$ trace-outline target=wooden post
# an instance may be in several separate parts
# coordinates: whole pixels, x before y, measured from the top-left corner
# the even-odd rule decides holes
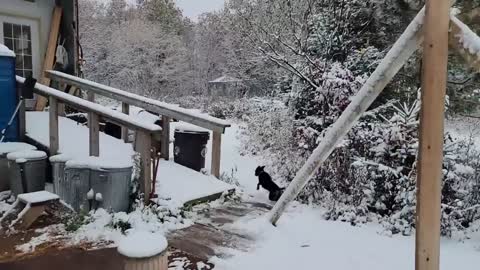
[[[121,135],[124,142],[127,143],[128,143],[128,131],[129,131],[127,127],[123,126],[122,127],[122,131]],[[129,115],[129,104],[122,102],[122,112],[127,115]]]
[[[95,102],[95,93],[91,91],[88,91],[87,94],[87,100],[91,102]]]
[[[424,33],[423,60],[422,87],[422,104],[420,122],[420,136],[417,187],[416,245],[416,270],[439,270],[440,244],[441,198],[442,163],[443,159],[444,116],[448,55],[448,41],[450,0],[427,0]]]
[[[141,171],[140,188],[142,193],[144,193],[144,197],[145,203],[149,202],[151,190],[152,169],[151,158],[151,135],[145,131],[136,131],[136,151],[140,153],[141,157]]]
[[[162,117],[162,129],[161,148],[161,152],[163,159],[168,160],[169,160],[170,148],[170,123],[171,119],[169,117],[163,116]]]
[[[56,6],[54,9],[51,22],[50,29],[48,44],[47,49],[43,63],[43,68],[40,83],[44,85],[49,86],[51,80],[45,76],[44,71],[52,69],[54,65],[55,53],[56,53],[57,41],[60,30],[61,19],[62,15],[62,7]],[[39,111],[43,110],[46,104],[47,100],[45,97],[39,96],[36,103],[36,110]]]
[[[100,153],[100,144],[99,140],[100,135],[99,130],[99,116],[93,112],[89,112],[88,115],[89,138],[89,150],[90,156],[96,156],[98,157]]]
[[[221,153],[221,138],[222,134],[218,132],[213,131],[212,146],[212,153],[211,168],[211,172],[215,177],[219,178],[220,177],[220,173]]]
[[[26,108],[25,101],[24,99],[19,109],[18,115],[19,123],[19,129],[18,127],[19,133],[19,137],[21,141],[25,141],[26,135]]]
[[[59,148],[59,127],[58,112],[58,108],[59,108],[57,99],[53,97],[49,97],[49,105],[50,103],[49,110],[49,145],[50,155],[54,155],[58,154]]]

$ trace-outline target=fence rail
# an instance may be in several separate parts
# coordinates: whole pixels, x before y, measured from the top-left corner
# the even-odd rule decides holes
[[[103,96],[122,102],[122,112],[128,114],[130,105],[134,106],[156,113],[162,117],[163,128],[161,149],[163,158],[169,159],[169,146],[170,120],[174,119],[192,124],[212,131],[212,153],[211,172],[218,178],[220,175],[221,149],[221,137],[227,127],[231,126],[227,121],[204,114],[199,114],[178,106],[156,100],[104,85],[91,81],[57,71],[50,70],[45,72],[47,77],[58,82],[77,87],[88,92],[89,100],[93,101],[96,94]],[[128,129],[122,129],[122,137],[127,140]]]

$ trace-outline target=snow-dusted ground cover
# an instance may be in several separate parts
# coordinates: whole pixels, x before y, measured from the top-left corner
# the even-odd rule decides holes
[[[354,227],[347,223],[327,221],[321,218],[323,210],[295,203],[279,221],[278,227],[271,226],[264,217],[252,218],[246,217],[235,224],[232,227],[242,231],[247,231],[256,238],[256,246],[248,252],[232,251],[233,257],[226,259],[215,258],[211,261],[216,264],[216,269],[234,270],[239,269],[274,269],[278,270],[297,269],[302,270],[306,269],[363,270],[382,270],[386,269],[395,270],[414,269],[414,251],[415,241],[414,237],[394,236],[387,236],[382,233],[382,227],[371,224],[359,227]],[[480,235],[476,234],[476,238],[462,242],[456,240],[442,239],[441,266],[442,270],[472,270],[477,269],[480,262]]]

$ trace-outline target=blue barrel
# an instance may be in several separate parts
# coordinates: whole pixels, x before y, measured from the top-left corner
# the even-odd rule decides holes
[[[15,71],[15,54],[2,44],[0,44],[0,131],[4,129],[13,115],[15,111],[18,101],[16,86]],[[12,141],[19,141],[18,116],[8,129],[7,128],[5,142]]]

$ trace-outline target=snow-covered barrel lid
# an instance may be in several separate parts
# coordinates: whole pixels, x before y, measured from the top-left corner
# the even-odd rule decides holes
[[[11,57],[15,58],[16,56],[14,52],[9,49],[9,48],[4,45],[0,43],[0,57]]]
[[[70,155],[66,154],[57,154],[59,155],[51,156],[49,159],[50,162],[53,163],[64,163],[68,162],[68,161],[73,159],[74,158]]]
[[[29,150],[34,150],[38,149],[34,146],[26,143],[18,142],[3,142],[5,143],[0,143],[0,157],[3,156],[7,155],[8,153],[20,151]]]
[[[190,124],[184,123],[180,123],[182,124],[177,124],[175,128],[175,132],[185,133],[204,134],[208,134],[210,133],[209,130],[203,128]]]
[[[18,163],[24,163],[28,161],[35,161],[45,159],[47,158],[47,154],[45,152],[36,150],[25,150],[21,151],[13,152],[7,154],[7,159],[11,161],[15,161]]]
[[[168,244],[167,240],[162,234],[143,231],[133,231],[123,238],[119,243],[117,250],[120,254],[126,257],[139,259],[144,258],[150,258],[159,255],[163,253],[167,250]]]
[[[66,168],[73,169],[82,169],[103,170],[127,169],[134,167],[133,166],[133,160],[126,157],[122,159],[118,159],[105,157],[95,157],[91,156],[91,157],[78,158],[69,160],[66,163]]]

